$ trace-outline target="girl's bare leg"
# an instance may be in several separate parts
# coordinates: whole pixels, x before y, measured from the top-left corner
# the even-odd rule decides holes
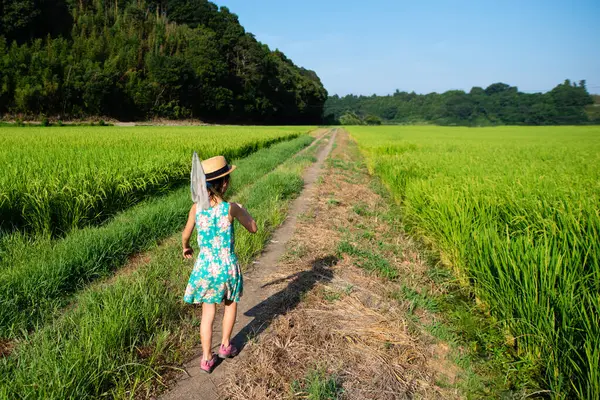
[[[229,347],[232,331],[236,320],[237,308],[237,303],[232,301],[225,300],[225,309],[223,318],[222,337],[222,343],[225,347]]]
[[[213,323],[216,311],[216,304],[208,304],[204,303],[202,306],[201,335],[201,341],[203,353],[203,358],[206,362],[212,358],[212,353],[211,349],[212,345],[212,337]]]

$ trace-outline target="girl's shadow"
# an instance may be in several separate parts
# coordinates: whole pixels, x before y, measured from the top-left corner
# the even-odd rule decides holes
[[[332,280],[333,274],[331,267],[337,264],[338,260],[335,256],[329,256],[317,259],[312,262],[312,268],[268,283],[262,286],[263,288],[286,281],[291,280],[287,287],[271,296],[243,314],[255,318],[243,328],[239,332],[232,340],[236,347],[241,350],[246,344],[249,338],[257,336],[265,330],[277,316],[285,314],[296,307],[301,301],[305,293],[309,292],[318,282],[328,282]]]

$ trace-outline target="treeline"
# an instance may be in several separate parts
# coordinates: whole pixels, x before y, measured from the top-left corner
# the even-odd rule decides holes
[[[327,93],[316,73],[298,67],[281,52],[271,50],[244,30],[237,17],[226,8],[204,0],[0,0],[0,114],[33,117],[48,116],[61,119],[107,116],[123,120],[134,120],[158,117],[177,119],[193,117],[209,121],[249,123],[312,124],[321,122]]]
[[[458,90],[449,91],[442,94],[434,93],[423,95],[397,91],[393,95],[383,96],[359,96],[351,95],[340,97],[336,95],[329,97],[325,106],[326,119],[329,123],[358,124],[395,123],[401,124],[426,123],[445,125],[486,126],[491,125],[571,125],[600,123],[600,114],[593,109],[594,98],[587,92],[585,80],[575,84],[567,80],[547,93],[535,93],[531,94],[519,92],[517,88],[503,83],[495,83],[486,88],[475,87],[468,93]]]
[[[587,107],[586,106],[586,111],[591,121],[592,121],[597,124],[600,123],[600,95],[592,95],[592,97],[594,101],[595,102]]]

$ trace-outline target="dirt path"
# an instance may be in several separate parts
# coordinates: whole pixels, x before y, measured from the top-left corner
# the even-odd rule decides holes
[[[164,394],[159,398],[166,400],[180,400],[197,399],[208,400],[224,398],[219,394],[219,386],[224,383],[233,365],[242,361],[246,355],[243,349],[248,340],[258,335],[268,327],[271,321],[289,308],[290,300],[300,291],[292,289],[282,293],[278,291],[272,286],[265,286],[265,280],[279,269],[279,261],[286,251],[286,245],[293,235],[298,217],[306,212],[314,195],[316,182],[320,175],[324,163],[331,151],[337,135],[337,130],[334,130],[328,144],[317,153],[317,161],[305,171],[304,176],[305,187],[299,197],[291,204],[286,221],[274,234],[270,243],[255,263],[255,268],[244,276],[244,295],[238,309],[238,316],[233,334],[233,343],[242,350],[240,355],[233,360],[222,363],[209,375],[200,371],[201,349],[197,349],[197,356],[185,365],[187,373],[179,377],[177,384],[169,391]],[[221,319],[216,319],[213,343],[218,343],[220,339],[220,330]],[[218,317],[222,315],[222,310],[218,310]]]

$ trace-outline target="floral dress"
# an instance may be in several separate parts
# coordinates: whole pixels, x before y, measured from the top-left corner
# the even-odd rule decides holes
[[[243,289],[242,277],[237,258],[234,252],[234,246],[233,225],[229,218],[230,205],[226,202],[222,202],[207,210],[198,210],[196,214],[196,226],[200,250],[188,283],[184,297],[184,301],[191,304],[204,303],[215,304],[227,300],[239,302]]]

